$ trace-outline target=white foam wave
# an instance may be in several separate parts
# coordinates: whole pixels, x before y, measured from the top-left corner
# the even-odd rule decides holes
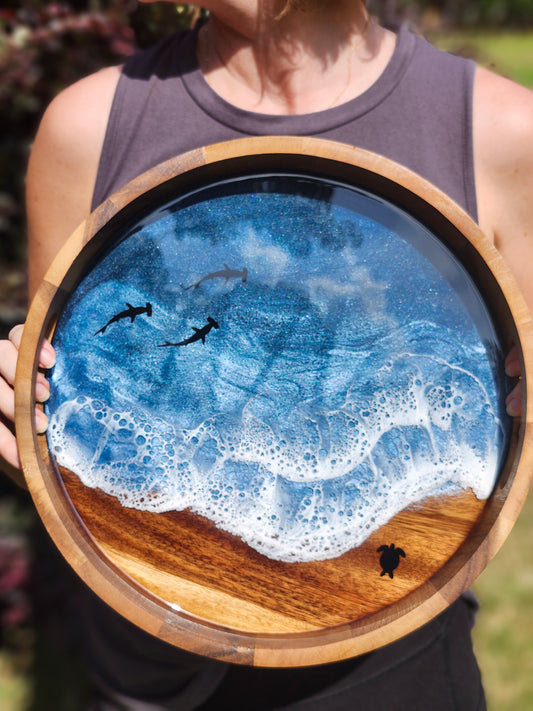
[[[180,429],[170,423],[138,410],[114,411],[103,402],[84,396],[63,403],[50,417],[49,446],[58,463],[76,473],[86,486],[98,488],[118,498],[123,505],[156,512],[190,508],[271,558],[288,561],[320,560],[334,557],[362,543],[373,532],[403,508],[439,491],[471,488],[480,499],[490,496],[498,469],[502,427],[480,382],[470,373],[434,358],[405,354],[376,373],[371,396],[361,397],[359,385],[346,389],[344,401],[335,409],[322,410],[311,400],[281,416],[268,392],[249,399],[239,416],[213,415],[193,429]]]

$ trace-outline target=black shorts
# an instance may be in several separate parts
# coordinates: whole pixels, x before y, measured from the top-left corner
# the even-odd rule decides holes
[[[469,597],[462,597],[437,618],[406,637],[372,653],[342,662],[309,668],[285,669],[264,669],[230,665],[183,652],[146,634],[116,615],[92,596],[90,603],[84,606],[86,625],[84,632],[89,663],[96,682],[96,689],[89,711],[227,711],[273,711],[278,709],[310,711],[430,711],[484,711],[486,707],[480,673],[472,650],[471,635],[475,612],[475,602]]]

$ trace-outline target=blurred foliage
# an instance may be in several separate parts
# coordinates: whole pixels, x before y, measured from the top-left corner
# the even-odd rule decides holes
[[[449,27],[498,26],[502,24],[511,25],[518,27],[533,26],[533,0],[381,0],[369,0],[369,6],[380,15],[384,23],[393,26],[406,19],[418,21],[425,16],[437,18],[438,22]]]
[[[106,65],[120,63],[139,46],[145,46],[176,29],[190,24],[196,17],[196,11],[188,6],[165,3],[139,6],[129,0],[71,0],[67,2],[43,2],[39,0],[6,0],[0,10],[0,167],[0,259],[5,263],[24,259],[24,202],[23,198],[24,176],[31,142],[45,107],[62,88]]]

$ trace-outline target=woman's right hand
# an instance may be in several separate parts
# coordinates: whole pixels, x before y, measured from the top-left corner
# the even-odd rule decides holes
[[[20,459],[16,439],[13,433],[13,427],[15,406],[14,399],[14,387],[17,358],[23,331],[23,325],[17,325],[11,331],[7,340],[0,341],[0,457],[4,458],[6,462],[17,469],[21,468]],[[40,354],[39,367],[45,369],[52,367],[55,362],[55,352],[49,341],[44,341]],[[37,373],[35,392],[37,402],[43,403],[49,398],[49,383],[41,372]],[[42,433],[46,430],[48,422],[46,415],[37,407],[35,412],[37,433]]]

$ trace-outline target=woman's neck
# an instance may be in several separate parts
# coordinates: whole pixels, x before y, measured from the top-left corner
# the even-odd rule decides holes
[[[306,13],[293,11],[281,18],[258,15],[248,22],[227,21],[215,13],[199,33],[197,50],[199,62],[206,79],[216,93],[229,102],[246,110],[270,114],[303,114],[327,109],[345,102],[361,94],[373,84],[382,72],[394,51],[395,36],[370,19],[362,3],[349,2],[343,9],[331,10],[317,10]]]

